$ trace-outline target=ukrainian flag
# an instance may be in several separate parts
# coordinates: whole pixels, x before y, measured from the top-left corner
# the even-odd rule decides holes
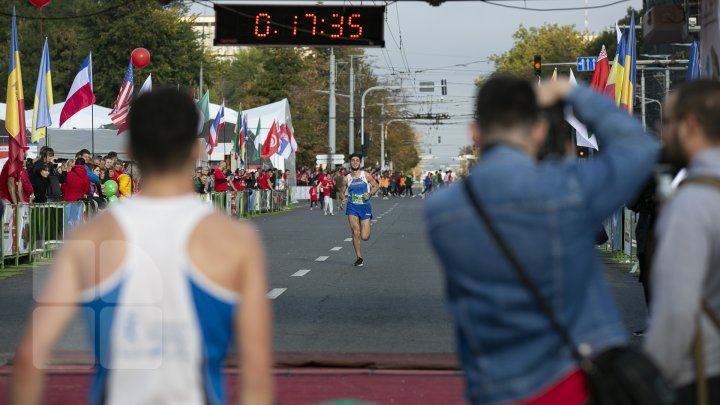
[[[24,101],[19,49],[17,36],[16,15],[13,8],[11,41],[9,67],[9,73],[7,89],[6,120],[5,125],[6,129],[10,136],[9,149],[9,174],[14,175],[17,164],[22,164],[26,147],[26,128],[24,110]]]
[[[635,25],[634,14],[631,17],[630,29],[627,38],[626,54],[625,57],[622,87],[620,102],[620,106],[632,114],[635,96],[634,91],[636,76],[636,62]]]
[[[53,124],[50,113],[50,108],[53,104],[53,99],[51,75],[50,60],[48,42],[46,37],[39,70],[35,95],[32,122],[32,128],[31,141],[36,142],[46,136],[46,128]]]
[[[621,94],[623,86],[624,74],[624,65],[626,62],[626,34],[623,34],[621,39],[618,45],[616,54],[609,74],[607,83],[605,88],[605,92],[610,98],[614,100],[616,105],[620,105]]]

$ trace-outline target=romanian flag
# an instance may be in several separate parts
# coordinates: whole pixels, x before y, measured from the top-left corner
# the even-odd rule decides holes
[[[624,33],[620,42],[619,42],[617,51],[609,74],[607,83],[605,87],[605,94],[615,101],[616,105],[619,105],[623,86],[624,72],[624,65],[626,61],[626,36]]]
[[[31,141],[36,142],[46,136],[46,128],[53,124],[50,113],[50,108],[53,104],[53,97],[51,75],[50,60],[48,42],[46,38],[41,59],[36,88],[33,111],[32,122]]]
[[[626,109],[631,115],[633,112],[633,106],[635,98],[636,64],[636,46],[635,25],[634,14],[631,18],[630,28],[627,36],[626,55],[625,53],[622,87],[620,101],[619,103],[622,109]]]
[[[22,83],[19,48],[18,44],[17,33],[15,9],[13,9],[10,54],[7,93],[6,118],[5,127],[10,136],[9,145],[9,159],[7,163],[9,164],[9,175],[13,176],[21,165],[24,163],[24,151],[27,150],[26,141],[26,130],[24,102]]]

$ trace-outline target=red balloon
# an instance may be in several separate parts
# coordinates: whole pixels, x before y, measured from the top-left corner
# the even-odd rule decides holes
[[[36,7],[41,8],[51,3],[51,0],[29,0],[30,3]]]
[[[137,48],[132,51],[131,56],[133,66],[137,68],[143,68],[147,66],[150,62],[150,55],[148,51],[144,48]]]

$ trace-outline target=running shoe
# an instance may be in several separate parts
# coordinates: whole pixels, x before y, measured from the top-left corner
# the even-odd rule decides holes
[[[353,265],[357,267],[362,267],[363,265],[363,259],[361,258],[357,258],[357,259]]]

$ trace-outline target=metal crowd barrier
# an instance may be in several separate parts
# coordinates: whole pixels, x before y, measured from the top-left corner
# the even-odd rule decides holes
[[[283,190],[245,190],[241,192],[230,191],[226,192],[214,192],[201,197],[217,209],[226,213],[230,216],[238,218],[244,217],[248,217],[264,213],[275,212],[286,209],[290,204],[291,193],[289,189]]]
[[[6,262],[13,262],[16,266],[20,264],[20,258],[27,258],[28,264],[36,261],[49,258],[54,250],[60,247],[69,229],[85,220],[88,216],[98,212],[97,202],[89,201],[81,201],[70,203],[64,202],[7,204],[0,226],[0,253],[3,257],[0,261],[0,269],[4,269]]]
[[[5,268],[6,263],[12,263],[16,266],[20,264],[20,260],[27,258],[28,263],[51,258],[53,252],[60,247],[71,228],[99,212],[104,207],[93,200],[85,200],[71,203],[63,202],[9,204],[5,206],[5,212],[0,223],[0,253],[3,257],[0,261],[0,270]],[[277,191],[273,190],[247,190],[240,192],[211,193],[201,197],[216,208],[235,218],[255,216],[264,213],[280,211],[290,206],[290,189]]]

